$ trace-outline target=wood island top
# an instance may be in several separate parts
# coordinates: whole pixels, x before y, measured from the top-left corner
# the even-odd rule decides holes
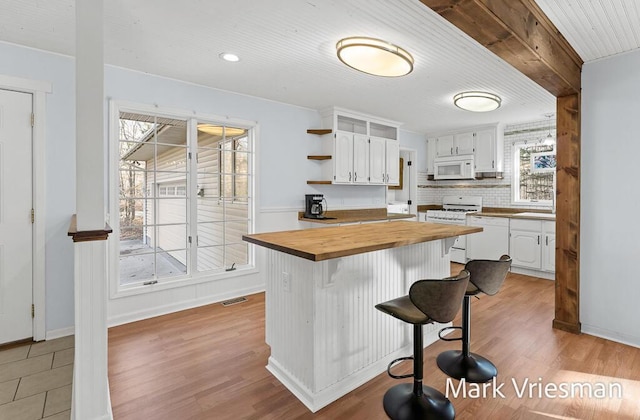
[[[274,232],[246,235],[242,237],[245,241],[313,261],[321,261],[329,259],[349,256],[384,249],[400,247],[413,244],[480,232],[482,228],[478,227],[429,223],[413,221],[396,221],[390,222],[319,228]]]

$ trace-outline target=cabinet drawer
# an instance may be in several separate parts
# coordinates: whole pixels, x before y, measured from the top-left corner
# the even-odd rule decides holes
[[[537,232],[541,232],[542,228],[542,221],[536,220],[517,219],[513,218],[510,222],[511,229]]]
[[[509,227],[509,218],[498,217],[476,216],[469,216],[467,219],[467,225],[472,226],[496,226]]]
[[[546,233],[555,233],[555,228],[556,224],[555,221],[547,221],[543,222],[543,231]]]

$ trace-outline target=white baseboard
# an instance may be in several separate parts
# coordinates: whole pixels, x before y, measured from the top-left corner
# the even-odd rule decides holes
[[[259,286],[228,291],[219,294],[206,296],[201,298],[173,303],[172,304],[143,309],[139,311],[122,314],[108,318],[107,322],[108,327],[112,327],[176,312],[202,306],[256,293],[264,292],[264,285]]]
[[[587,324],[582,323],[581,326],[581,332],[587,334],[623,344],[635,347],[640,349],[640,337],[614,331],[608,329],[602,328]]]
[[[73,327],[68,327],[60,329],[55,330],[47,331],[45,335],[45,340],[51,340],[63,337],[70,336],[75,334],[75,327],[71,326]]]
[[[510,271],[517,274],[521,274],[550,280],[555,280],[555,272],[548,272],[535,270],[519,267],[514,267],[512,264]]]

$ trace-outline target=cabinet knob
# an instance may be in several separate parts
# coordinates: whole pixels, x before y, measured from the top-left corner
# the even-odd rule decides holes
[[[458,154],[458,147],[456,147],[456,154]]]
[[[537,236],[537,242],[539,246],[540,244],[540,235]]]
[[[358,181],[357,180],[357,174],[358,173],[354,172],[354,182]]]
[[[349,172],[349,178],[348,176],[349,183],[351,181],[352,177],[352,175],[350,171]]]

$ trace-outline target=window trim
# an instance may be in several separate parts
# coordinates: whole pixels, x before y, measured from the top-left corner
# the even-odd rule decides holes
[[[221,124],[245,128],[248,132],[248,140],[253,158],[249,161],[249,187],[251,194],[247,204],[249,233],[255,232],[256,214],[258,203],[256,184],[257,140],[260,126],[254,121],[245,120],[178,109],[111,99],[109,102],[108,145],[109,156],[107,181],[109,194],[107,219],[115,232],[108,237],[108,264],[109,294],[112,299],[211,282],[258,273],[254,247],[248,245],[248,264],[236,266],[236,270],[228,272],[223,268],[206,272],[194,272],[190,269],[187,274],[168,279],[153,285],[121,285],[119,279],[119,170],[119,121],[121,112],[144,113],[166,118],[183,119],[187,121],[188,150],[195,156],[198,144],[190,139],[197,131],[197,123]],[[190,205],[190,220],[193,221],[196,206]],[[191,252],[190,263],[192,268],[195,261],[195,252]],[[192,159],[189,173],[193,173],[196,159]],[[191,184],[191,177],[187,178],[187,189]],[[197,201],[197,194],[192,198]]]
[[[521,207],[554,207],[554,200],[536,200],[538,201],[530,200],[516,199],[517,195],[519,198],[519,190],[520,176],[519,167],[520,159],[519,152],[521,148],[529,146],[536,146],[536,142],[530,142],[525,140],[512,143],[512,160],[511,199],[511,205]],[[557,171],[553,171],[553,196],[555,196],[557,187],[556,178]],[[556,149],[554,146],[554,154],[556,153]]]

